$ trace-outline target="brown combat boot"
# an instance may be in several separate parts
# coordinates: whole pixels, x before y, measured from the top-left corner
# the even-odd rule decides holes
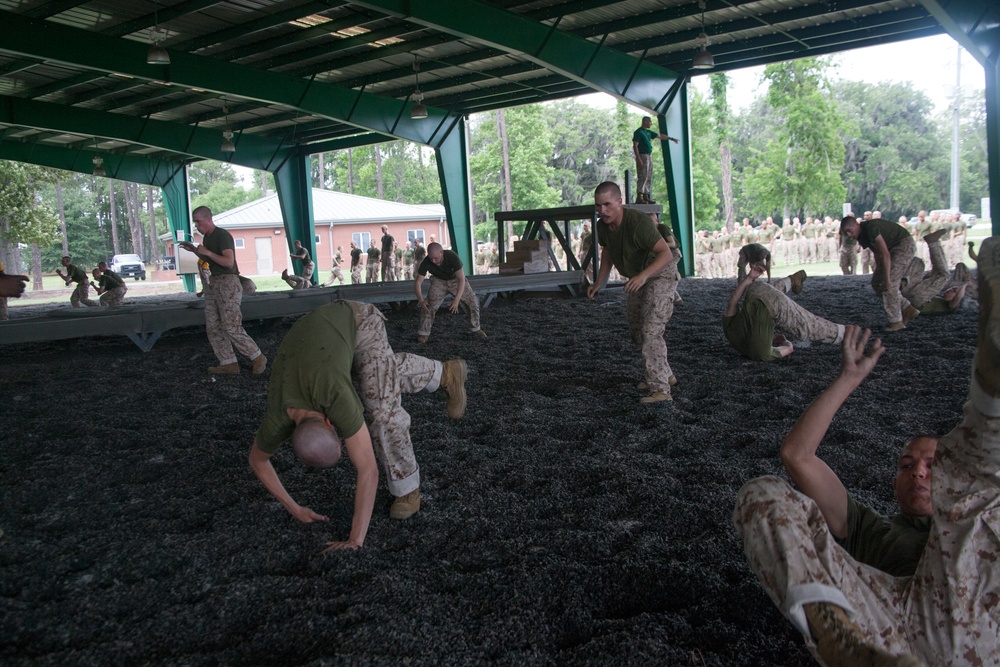
[[[445,391],[448,397],[447,411],[450,419],[460,419],[464,414],[466,408],[467,398],[465,387],[465,383],[467,376],[467,363],[463,360],[450,360],[443,363],[440,385]]]
[[[409,518],[420,510],[420,494],[419,489],[417,489],[403,496],[395,498],[390,508],[389,517],[396,520],[404,520]]]
[[[911,305],[905,308],[902,312],[902,322],[905,326],[907,324],[915,318],[920,315],[920,311],[916,308]]]
[[[798,294],[802,291],[805,279],[808,276],[804,270],[799,270],[789,276],[792,294]]]
[[[262,374],[266,368],[267,360],[264,354],[262,353],[252,361],[252,374],[257,375]]]
[[[207,370],[211,374],[239,374],[240,371],[238,363],[232,363],[211,367]]]
[[[644,397],[640,398],[640,404],[651,404],[666,401],[672,401],[672,396],[668,393],[660,391],[656,391]]]
[[[911,655],[894,655],[869,643],[859,628],[848,616],[845,610],[839,606],[831,603],[810,603],[803,606],[811,631],[816,643],[816,649],[823,663],[829,665],[850,665],[854,667],[922,667],[922,663]]]

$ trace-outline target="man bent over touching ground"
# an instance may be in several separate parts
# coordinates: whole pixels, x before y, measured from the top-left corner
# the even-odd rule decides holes
[[[393,353],[387,338],[383,314],[372,304],[338,301],[319,308],[298,320],[288,333],[275,356],[268,393],[268,407],[249,454],[251,468],[270,493],[295,517],[303,522],[328,521],[326,517],[296,503],[282,485],[269,459],[289,437],[297,457],[312,467],[330,467],[339,460],[341,436],[357,475],[352,525],[348,540],[328,542],[326,551],[345,548],[356,549],[363,545],[373,509],[378,481],[377,458],[385,468],[390,492],[395,498],[389,511],[392,519],[407,519],[420,509],[420,476],[410,437],[410,416],[401,406],[401,394],[444,389],[448,396],[448,417],[461,419],[466,407],[466,362],[461,360],[441,362],[406,353]],[[358,382],[361,396],[355,391],[352,379]],[[365,411],[372,421],[366,428]]]

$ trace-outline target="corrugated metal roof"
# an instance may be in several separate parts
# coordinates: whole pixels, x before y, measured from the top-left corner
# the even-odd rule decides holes
[[[438,204],[412,205],[366,197],[328,190],[313,188],[312,192],[315,224],[319,226],[332,224],[365,223],[380,224],[384,222],[439,220],[445,217],[444,205]],[[267,226],[283,226],[283,221],[277,195],[273,194],[214,216],[214,222],[225,228],[231,228]]]

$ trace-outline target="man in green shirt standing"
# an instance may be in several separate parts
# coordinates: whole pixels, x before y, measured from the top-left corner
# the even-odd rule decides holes
[[[376,245],[371,244],[367,252],[367,265],[366,282],[370,284],[378,281],[381,251]]]
[[[612,266],[627,280],[624,287],[627,298],[626,310],[631,341],[642,350],[645,364],[645,380],[638,385],[639,389],[651,391],[639,401],[646,404],[672,400],[671,387],[677,383],[667,359],[667,345],[664,337],[666,326],[672,316],[677,282],[677,264],[679,256],[673,253],[649,216],[634,209],[625,209],[618,184],[605,182],[597,186],[594,195],[598,218],[596,238],[601,247],[600,271],[594,284],[588,287],[587,296],[593,300],[607,282]]]
[[[85,271],[72,264],[70,256],[63,256],[60,263],[66,268],[66,275],[56,269],[56,274],[64,280],[68,287],[71,283],[76,283],[76,286],[70,297],[70,301],[73,308],[79,308],[81,303],[89,307],[95,307],[100,305],[89,298],[89,286]]]
[[[235,254],[235,241],[228,231],[215,225],[211,209],[203,205],[192,212],[195,227],[203,237],[201,245],[196,246],[188,241],[180,242],[179,246],[195,254],[209,263],[211,279],[204,288],[206,333],[220,365],[208,368],[210,374],[236,374],[240,373],[236,355],[236,350],[252,361],[252,374],[262,374],[266,367],[266,358],[253,340],[243,328],[241,307],[243,289]]]
[[[920,313],[901,295],[900,284],[915,254],[915,244],[908,231],[894,222],[880,218],[858,221],[852,216],[846,216],[841,223],[841,232],[857,240],[862,248],[872,250],[875,262],[871,284],[874,291],[882,296],[884,309],[888,319],[887,331],[897,331],[905,328],[905,324]]]
[[[884,351],[878,338],[868,347],[870,332],[849,326],[845,333],[840,374],[799,419],[781,445],[781,460],[798,491],[776,476],[753,479],[739,491],[733,519],[742,536],[749,563],[776,606],[802,633],[810,650],[825,665],[999,665],[1000,589],[996,555],[1000,550],[1000,477],[996,474],[1000,466],[1000,238],[986,238],[978,260],[978,291],[981,297],[976,349],[969,392],[961,423],[940,439],[923,434],[908,441],[899,455],[893,487],[901,513],[885,518],[854,499],[831,468],[816,454],[839,409],[872,371]]]
[[[292,516],[307,524],[328,518],[296,503],[281,483],[270,459],[284,441],[290,439],[297,458],[314,467],[332,467],[340,458],[342,441],[357,475],[351,529],[347,540],[327,542],[325,550],[358,549],[364,544],[374,505],[378,481],[378,460],[383,465],[393,500],[389,515],[393,519],[407,519],[420,508],[420,475],[410,436],[410,417],[401,404],[401,394],[444,389],[448,396],[448,416],[457,420],[465,413],[467,368],[464,360],[441,362],[406,353],[393,353],[386,336],[384,315],[372,304],[336,300],[300,318],[282,341],[273,365],[265,414],[248,456],[255,475]],[[361,394],[353,387],[356,380]]]
[[[460,305],[464,303],[469,314],[471,334],[484,340],[488,337],[480,327],[480,309],[478,300],[471,286],[465,277],[461,260],[454,251],[443,249],[439,243],[433,242],[427,246],[427,254],[417,268],[414,285],[420,317],[418,326],[417,339],[418,343],[426,343],[432,328],[436,312],[449,292],[453,298],[449,311],[453,314],[457,313]],[[432,277],[426,301],[423,296],[422,283],[429,272]]]
[[[651,130],[651,120],[650,116],[643,116],[640,127],[633,134],[633,150],[636,166],[636,204],[655,204],[655,201],[651,200],[651,186],[652,164],[651,156],[653,139],[668,140],[678,144],[678,139]]]
[[[403,279],[408,281],[413,279],[414,255],[414,250],[412,249],[411,242],[407,241],[404,249],[402,253]]]

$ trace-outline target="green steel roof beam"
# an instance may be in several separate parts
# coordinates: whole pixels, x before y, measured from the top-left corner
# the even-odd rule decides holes
[[[995,59],[1000,53],[1000,40],[997,33],[1000,22],[1000,9],[994,0],[920,0],[921,4],[935,17],[954,39],[959,43],[985,68],[992,55]]]
[[[104,159],[104,167],[111,178],[163,187],[180,171],[184,170],[184,162],[152,159],[119,155],[101,151],[63,148],[32,143],[6,140],[0,143],[0,159],[9,160],[87,174],[92,174],[94,166],[91,158],[98,156]]]
[[[524,57],[542,66],[556,71],[597,91],[602,91],[652,111],[662,111],[662,97],[678,77],[677,73],[595,42],[561,31],[556,28],[474,0],[361,0],[359,4],[382,10],[389,15],[419,23]]]
[[[0,21],[6,27],[0,39],[0,50],[108,72],[123,74],[150,81],[158,81],[213,91],[219,94],[296,108],[310,114],[328,117],[351,125],[434,147],[444,139],[454,121],[454,114],[428,105],[429,118],[412,121],[408,115],[413,103],[345,88],[177,52],[171,52],[171,64],[165,67],[145,64],[147,45],[130,40],[108,37],[48,22],[28,19],[13,13],[0,11]]]
[[[220,129],[204,129],[185,125],[108,113],[36,101],[0,96],[0,122],[39,129],[54,130],[75,134],[104,137],[180,153],[184,156],[224,161],[254,169],[270,169],[286,159],[291,148],[264,141],[254,135],[246,134],[234,136],[238,151],[230,155],[220,152],[223,139]]]

